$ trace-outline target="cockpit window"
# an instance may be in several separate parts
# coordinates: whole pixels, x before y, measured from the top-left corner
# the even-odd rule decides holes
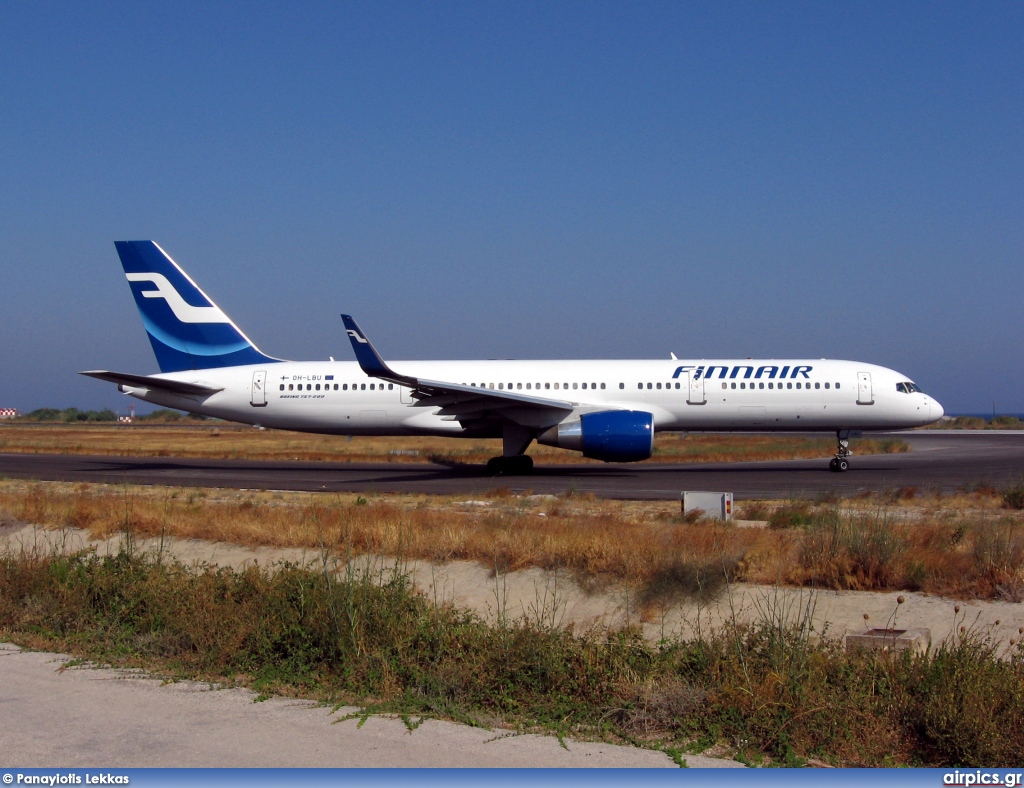
[[[902,382],[896,384],[897,391],[905,393],[923,393],[920,388],[913,383],[908,381]]]

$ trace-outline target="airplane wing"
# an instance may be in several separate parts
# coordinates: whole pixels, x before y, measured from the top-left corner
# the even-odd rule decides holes
[[[193,396],[208,396],[216,393],[224,389],[196,384],[165,379],[161,378],[100,370],[84,371],[79,374],[133,388],[146,388],[152,390],[160,390],[175,394]]]
[[[401,374],[391,369],[374,348],[351,316],[343,314],[341,316],[358,362],[367,375],[410,388],[418,406],[440,408],[440,415],[459,421],[485,419],[489,416],[498,416],[515,422],[537,426],[537,422],[557,423],[578,407],[579,403],[564,400],[533,396],[506,390],[497,390],[426,379]]]

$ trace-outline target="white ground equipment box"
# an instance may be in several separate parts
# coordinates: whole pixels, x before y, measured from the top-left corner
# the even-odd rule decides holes
[[[682,511],[684,515],[696,510],[701,510],[705,518],[712,519],[719,519],[727,521],[733,519],[733,492],[719,492],[685,491],[682,495]]]

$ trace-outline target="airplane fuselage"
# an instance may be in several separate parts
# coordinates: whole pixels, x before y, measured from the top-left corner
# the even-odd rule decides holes
[[[405,374],[477,387],[569,401],[577,414],[611,409],[644,411],[653,414],[655,431],[802,430],[883,430],[911,428],[931,423],[943,414],[935,399],[908,386],[909,378],[891,369],[865,363],[833,360],[745,360],[398,361],[391,364]],[[122,386],[123,391],[151,403],[239,422],[280,429],[351,435],[501,436],[500,426],[491,431],[483,408],[478,419],[456,420],[441,408],[420,405],[407,388],[366,375],[356,362],[283,362],[162,374],[153,376],[223,389],[209,396],[193,396]]]
[[[357,362],[291,362],[264,355],[161,248],[152,241],[122,241],[115,244],[162,374],[148,376],[107,370],[90,370],[81,374],[117,384],[123,392],[152,403],[229,420],[287,430],[346,435],[426,435],[502,439],[502,454],[487,463],[495,473],[529,473],[533,460],[524,453],[533,441],[609,462],[633,462],[652,457],[654,433],[662,431],[762,430],[766,431],[835,430],[838,450],[829,467],[834,471],[848,470],[850,432],[908,428],[930,423],[943,415],[942,407],[898,371],[860,362],[820,360],[689,360],[413,361],[387,363],[349,313],[339,315]]]

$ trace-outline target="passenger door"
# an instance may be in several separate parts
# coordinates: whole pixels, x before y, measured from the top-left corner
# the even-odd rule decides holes
[[[874,403],[871,377],[870,373],[866,372],[858,372],[857,404],[864,405],[869,405]]]
[[[254,407],[265,407],[267,403],[265,390],[267,373],[264,369],[253,372],[251,395],[251,405]]]

